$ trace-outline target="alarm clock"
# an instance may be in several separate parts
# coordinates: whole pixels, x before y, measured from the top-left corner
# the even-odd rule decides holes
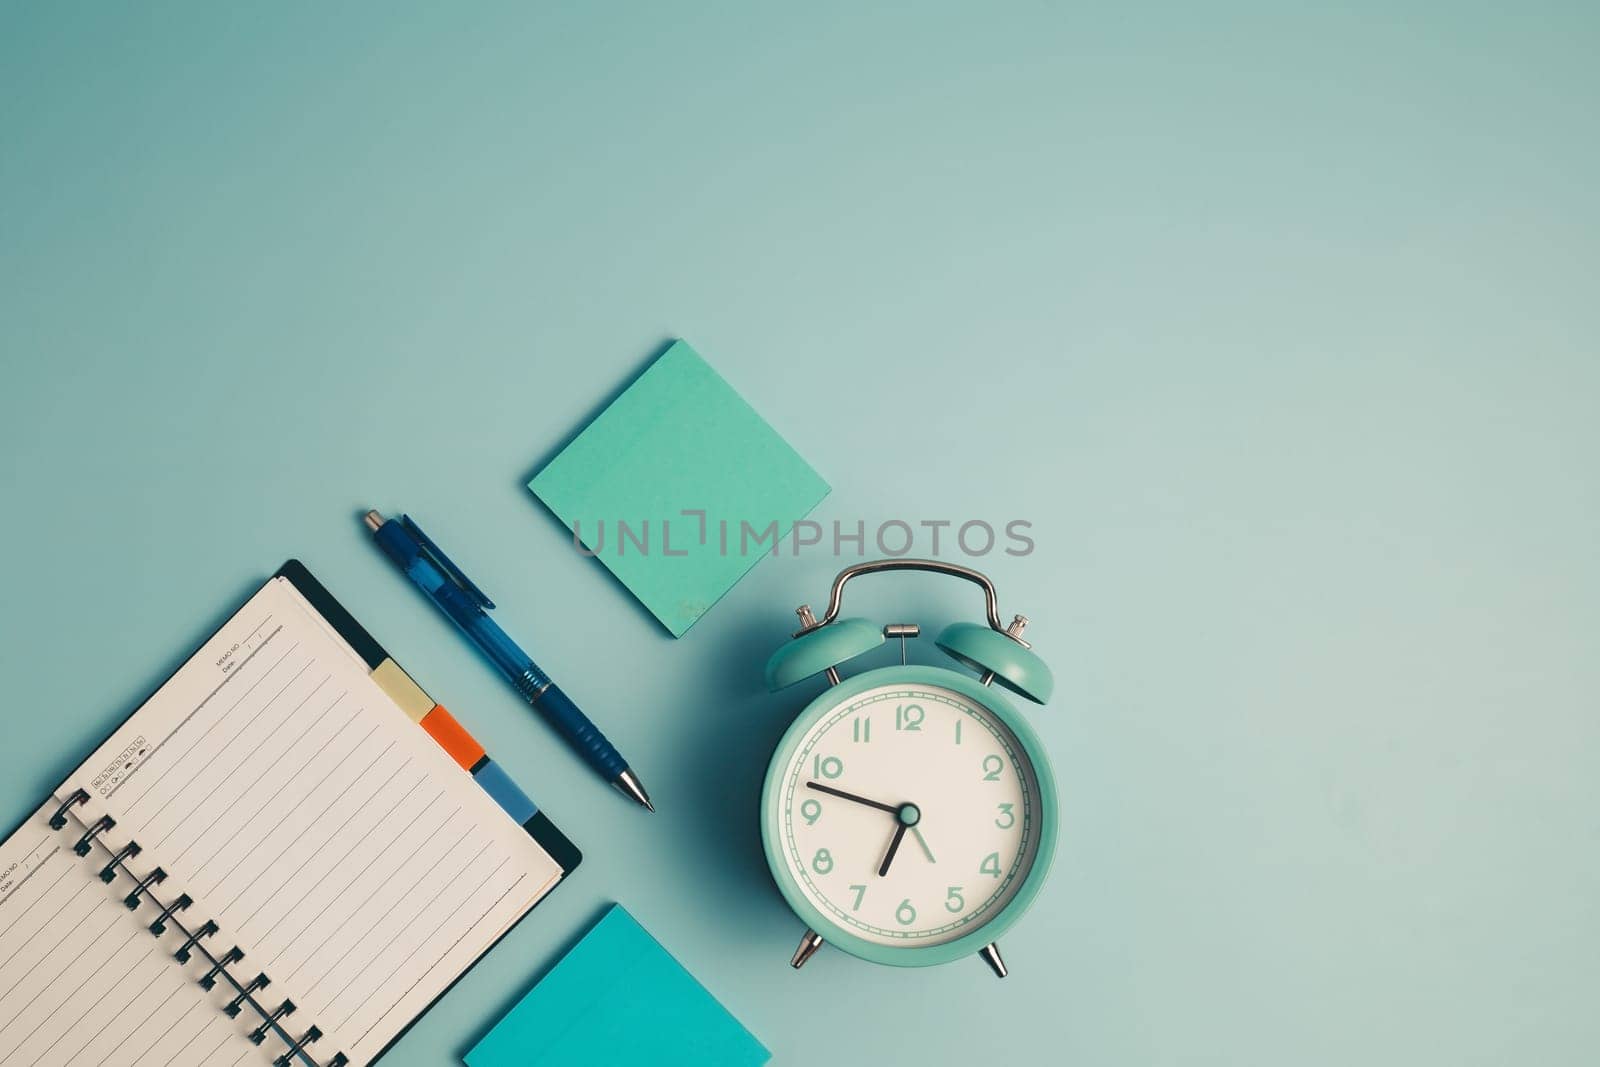
[[[800,969],[825,942],[872,962],[900,966],[933,965],[976,954],[1002,979],[1007,973],[997,939],[1022,916],[1042,888],[1054,853],[1058,823],[1057,790],[1044,746],[1006,692],[1043,705],[1054,687],[1051,671],[1021,636],[1028,620],[1019,614],[1002,626],[994,584],[980,572],[944,561],[900,558],[855,564],[836,575],[822,620],[805,605],[796,610],[802,626],[766,665],[766,683],[775,692],[822,673],[830,686],[802,709],[779,743],[768,768],[761,800],[761,827],[767,861],[778,889],[807,929],[790,964]],[[917,624],[878,625],[861,618],[839,618],[844,587],[857,576],[896,570],[918,570],[964,579],[982,588],[986,601],[986,623],[958,622],[943,629],[935,643],[963,668],[906,665],[905,642],[921,635]],[[838,667],[894,639],[901,640],[901,663],[841,677]]]

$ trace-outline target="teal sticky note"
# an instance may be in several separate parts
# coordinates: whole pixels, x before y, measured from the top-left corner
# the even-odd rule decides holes
[[[614,905],[595,926],[464,1058],[468,1067],[589,1067],[600,1062],[658,1067],[756,1067],[769,1061],[770,1053],[620,905]]]
[[[830,487],[787,443],[690,345],[678,340],[528,483],[531,490],[566,525],[569,535],[597,557],[674,636],[681,636],[775,545],[781,546],[792,527],[823,499]]]

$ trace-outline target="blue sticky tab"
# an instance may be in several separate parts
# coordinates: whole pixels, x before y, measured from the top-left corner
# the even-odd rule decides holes
[[[537,806],[492,758],[484,761],[473,773],[474,778],[519,825],[524,823],[538,811]]]

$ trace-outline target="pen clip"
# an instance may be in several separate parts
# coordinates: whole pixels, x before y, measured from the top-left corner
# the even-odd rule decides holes
[[[489,610],[495,608],[494,604],[406,514],[399,517],[403,527],[414,539],[427,557],[457,583],[462,590],[483,609]]]

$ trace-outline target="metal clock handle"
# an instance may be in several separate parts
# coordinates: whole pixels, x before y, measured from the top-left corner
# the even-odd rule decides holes
[[[831,589],[827,608],[822,620],[805,624],[802,634],[832,623],[839,615],[844,587],[852,578],[867,574],[898,570],[915,570],[939,573],[969,581],[981,587],[985,594],[987,624],[997,632],[1006,633],[1007,629],[1000,621],[997,595],[993,584],[987,576],[973,569],[938,560],[917,558],[871,560],[846,568],[837,575]]]

